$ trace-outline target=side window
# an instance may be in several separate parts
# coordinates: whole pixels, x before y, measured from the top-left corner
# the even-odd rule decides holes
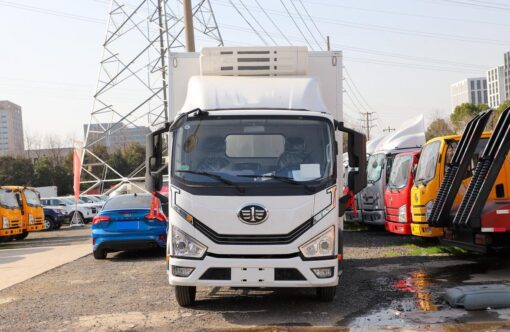
[[[449,165],[450,164],[453,157],[455,151],[457,147],[458,143],[457,141],[452,141],[447,143],[448,144],[445,157],[445,159],[444,168],[445,174],[448,169]]]

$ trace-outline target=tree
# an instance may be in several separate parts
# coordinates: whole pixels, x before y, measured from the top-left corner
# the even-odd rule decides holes
[[[18,158],[8,157],[0,157],[0,183],[3,185],[33,185],[33,165],[29,159],[17,157]]]
[[[456,106],[453,112],[450,117],[453,128],[456,133],[461,133],[465,127],[468,121],[470,120],[480,112],[488,109],[488,106],[485,104],[479,104],[479,105],[468,103],[463,103],[463,104]]]
[[[509,99],[498,106],[493,115],[491,121],[491,128],[493,129],[502,112],[507,108],[510,107],[510,99]]]
[[[127,163],[127,167],[130,174],[138,167],[144,163],[145,159],[145,147],[137,143],[130,143],[124,150],[124,157]]]
[[[426,131],[425,136],[427,141],[435,137],[449,135],[454,134],[454,132],[447,120],[446,120],[442,118],[436,118],[431,122]]]

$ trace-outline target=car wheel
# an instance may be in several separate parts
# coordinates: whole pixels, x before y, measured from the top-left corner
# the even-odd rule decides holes
[[[183,307],[187,307],[192,305],[195,303],[196,293],[196,287],[192,286],[175,286],[175,293],[176,299],[179,305]]]
[[[107,255],[107,253],[105,249],[100,249],[98,250],[93,250],[93,254],[94,258],[99,260],[106,259]]]
[[[14,236],[14,239],[18,241],[21,240],[25,239],[28,235],[29,233],[27,231],[23,231],[23,233],[18,235]]]
[[[319,287],[316,289],[316,293],[319,300],[325,302],[332,302],[336,295],[337,286],[332,286],[334,287]]]
[[[45,231],[50,231],[54,229],[55,229],[55,225],[53,220],[49,217],[45,217],[44,223],[45,229]]]

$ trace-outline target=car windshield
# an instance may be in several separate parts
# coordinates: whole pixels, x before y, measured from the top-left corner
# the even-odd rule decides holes
[[[201,119],[191,118],[174,133],[172,175],[182,181],[218,186],[218,181],[230,185],[257,183],[257,185],[268,184],[276,182],[283,183],[282,179],[289,180],[288,184],[299,182],[318,181],[333,176],[333,130],[329,121],[323,118],[311,117],[220,117],[209,116]]]
[[[144,194],[140,194],[136,195],[124,195],[116,196],[108,200],[103,207],[103,211],[110,210],[136,209],[150,209],[152,200],[152,196]]]
[[[80,197],[80,200],[87,203],[94,203],[95,201],[89,197]]]
[[[396,189],[404,188],[407,184],[410,172],[412,161],[413,155],[397,155],[394,160],[389,179],[388,183],[388,187]]]
[[[25,189],[24,192],[27,204],[35,207],[42,206],[38,194],[33,191],[29,189]]]
[[[64,204],[68,206],[69,205],[73,205],[75,204],[75,200],[72,198],[60,198],[61,202],[62,200]]]
[[[436,167],[439,155],[439,151],[441,143],[440,141],[435,141],[425,145],[422,150],[420,158],[418,164],[415,179],[415,184],[428,182],[433,179],[435,175]]]
[[[370,183],[374,183],[378,181],[380,179],[382,171],[385,155],[386,154],[380,153],[378,154],[374,154],[370,156],[367,165],[368,163],[367,174],[367,181]]]
[[[0,206],[5,207],[3,208],[15,209],[19,208],[19,206],[14,193],[13,191],[9,190],[0,189]]]

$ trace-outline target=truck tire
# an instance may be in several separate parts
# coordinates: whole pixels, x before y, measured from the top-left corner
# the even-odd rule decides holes
[[[17,235],[13,238],[18,241],[25,239],[28,235],[29,233],[27,231],[23,231],[22,234]]]
[[[333,286],[331,287],[320,287],[316,288],[316,293],[319,300],[323,302],[332,302],[336,295],[337,286]]]
[[[107,251],[104,249],[100,249],[98,250],[93,250],[93,255],[95,259],[101,260],[106,259],[107,255]]]
[[[179,305],[183,307],[187,307],[192,305],[195,303],[196,293],[196,287],[190,286],[175,286],[175,293],[176,299]]]
[[[55,229],[55,224],[54,220],[50,217],[49,216],[45,216],[44,224],[45,226],[45,231],[50,231]]]

